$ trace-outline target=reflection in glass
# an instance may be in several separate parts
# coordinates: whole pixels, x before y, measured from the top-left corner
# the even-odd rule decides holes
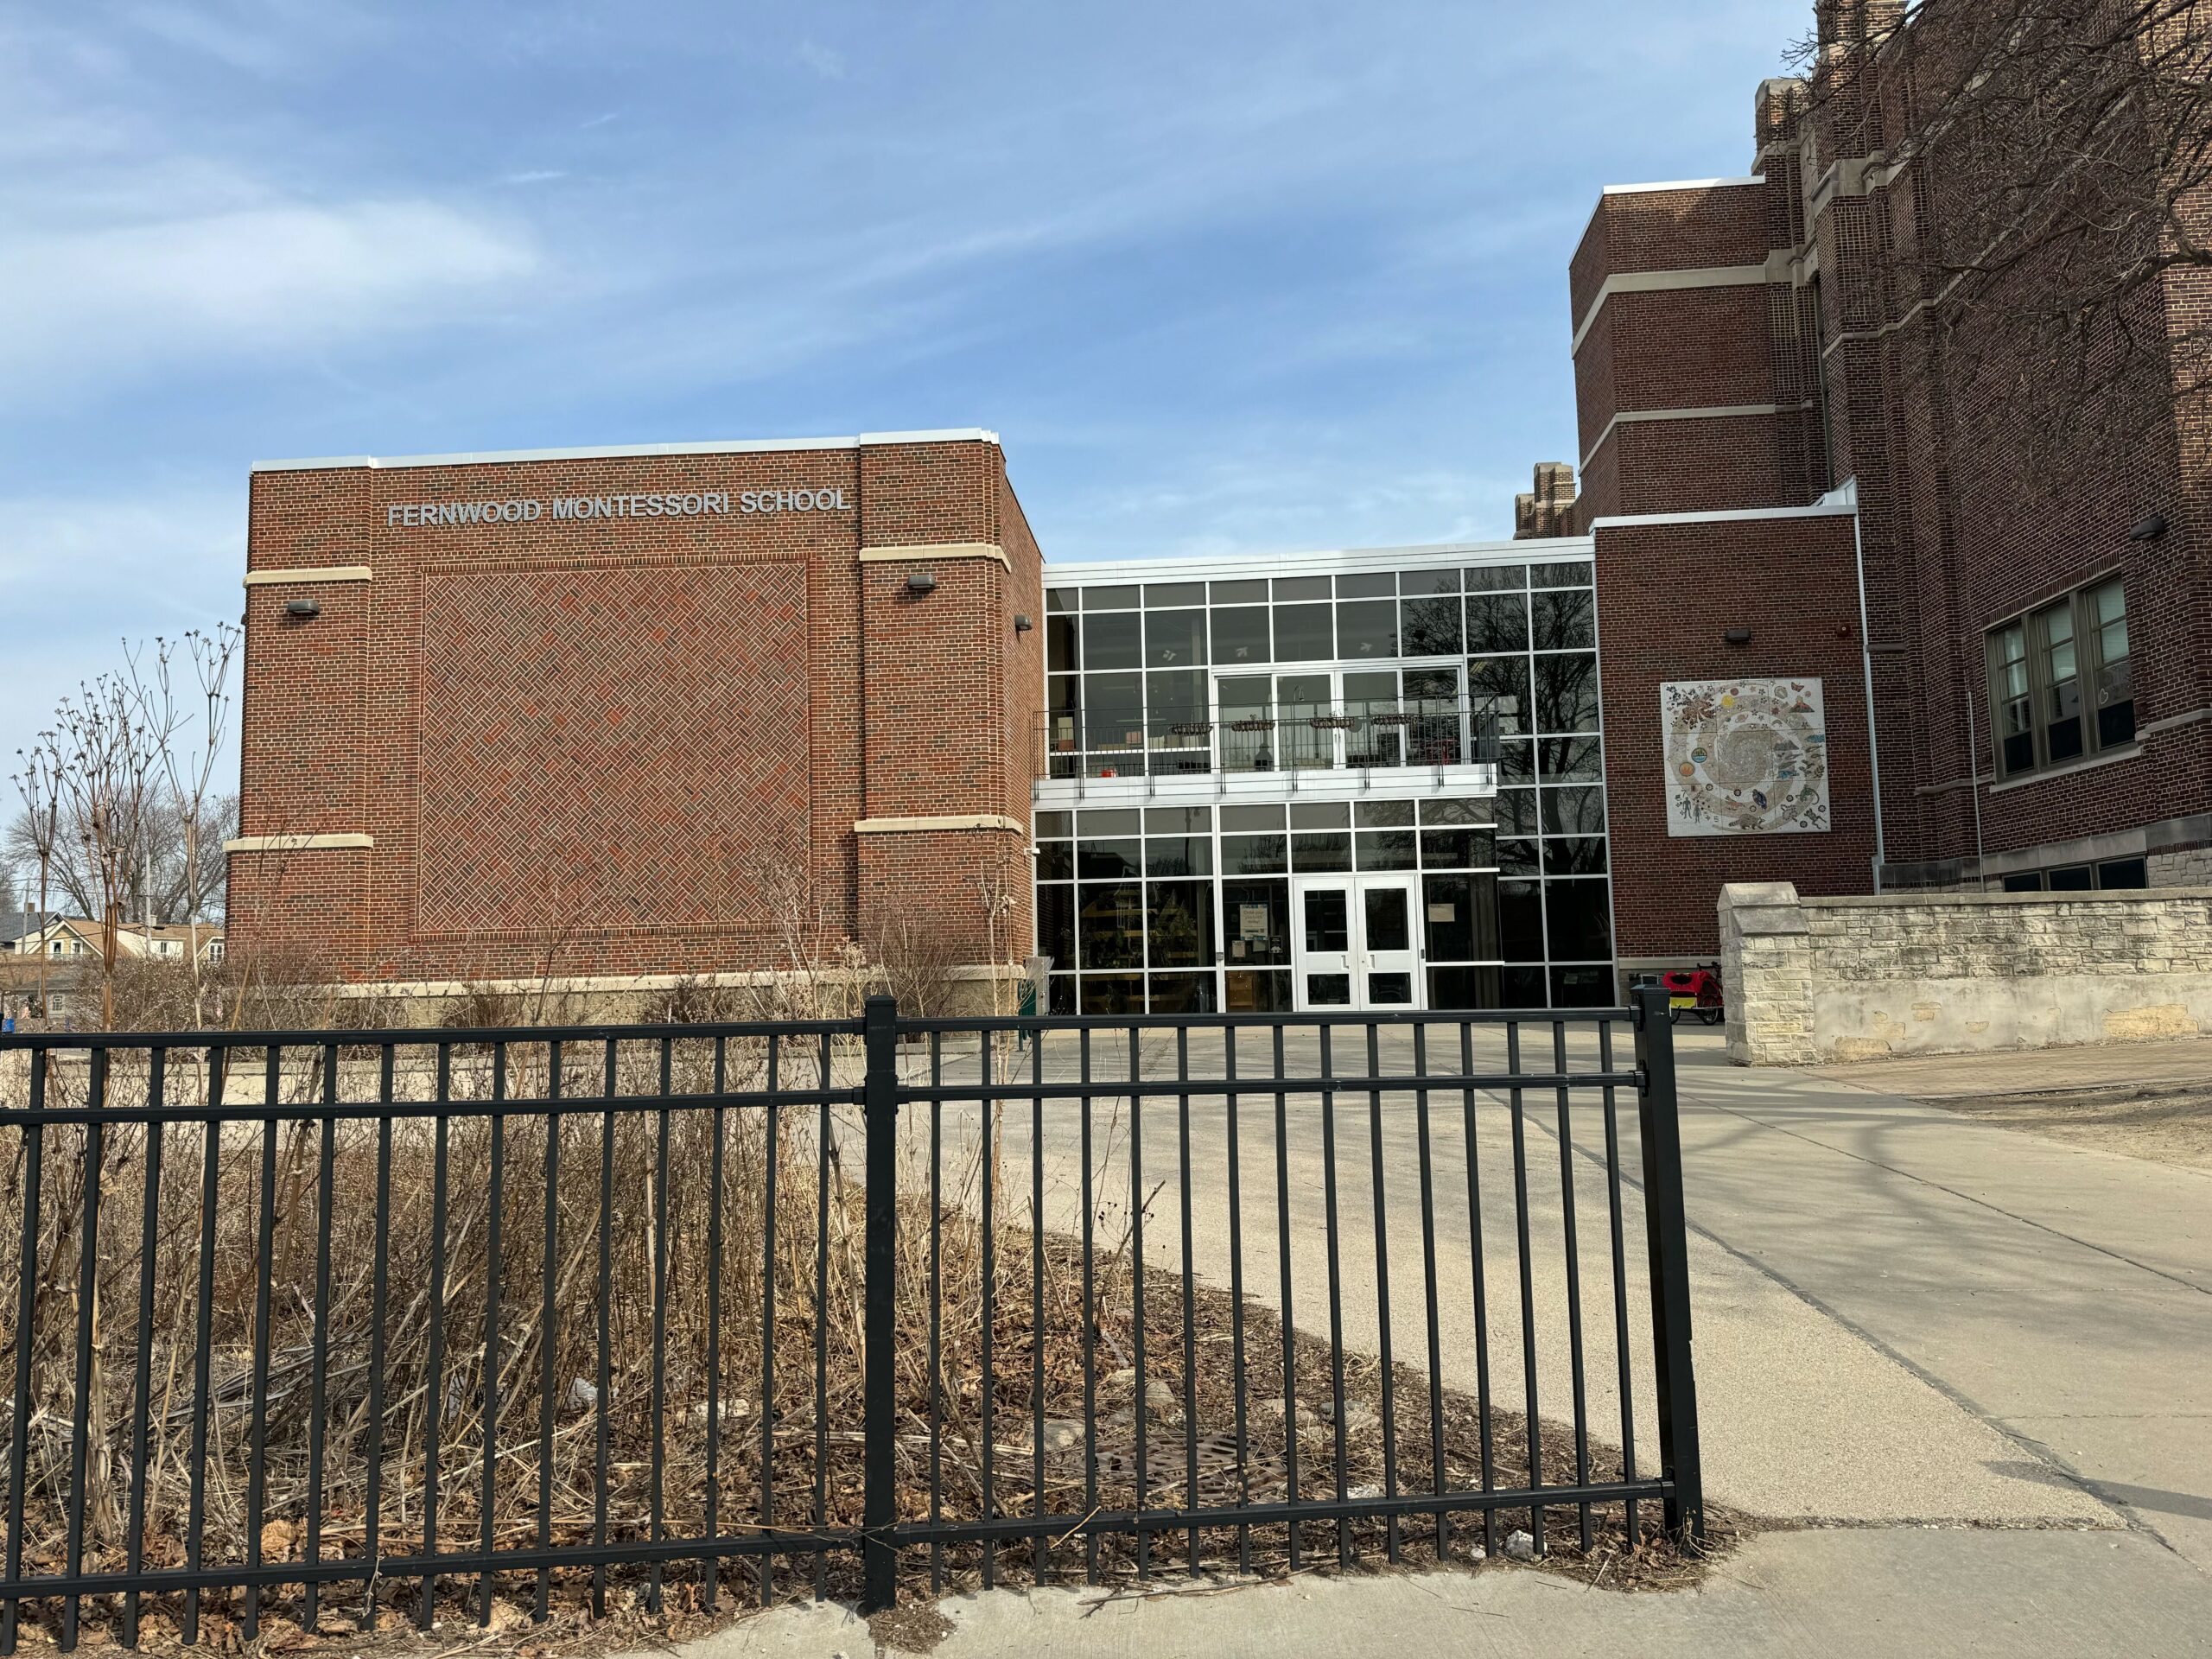
[[[1611,953],[1608,892],[1609,885],[1603,878],[1548,881],[1545,893],[1551,957],[1557,962],[1608,958]]]
[[[1308,1006],[1318,1007],[1350,1007],[1351,982],[1349,974],[1313,974],[1306,977]]]
[[[1141,614],[1133,611],[1087,614],[1083,619],[1083,656],[1084,667],[1091,670],[1140,667],[1142,657]]]
[[[1607,869],[1606,842],[1603,835],[1553,837],[1542,843],[1546,873],[1551,874],[1604,874]]]
[[[1529,648],[1526,596],[1516,593],[1471,595],[1466,600],[1468,648],[1470,654],[1525,652]]]
[[[1501,736],[1524,734],[1529,705],[1529,658],[1524,655],[1474,658],[1469,664],[1469,696],[1471,710],[1478,716],[1494,716]]]
[[[1602,835],[1605,830],[1602,785],[1588,785],[1548,788],[1542,791],[1543,830],[1548,835]]]
[[[1144,980],[1141,973],[1099,975],[1085,974],[1080,979],[1080,1012],[1087,1015],[1118,1015],[1144,1013]]]
[[[1328,660],[1335,654],[1332,606],[1311,605],[1277,606],[1273,615],[1276,660],[1285,662]]]
[[[1546,956],[1540,884],[1533,880],[1501,880],[1497,883],[1501,955],[1508,962],[1541,963]]]
[[[1548,734],[1595,733],[1599,728],[1599,696],[1597,660],[1593,653],[1576,653],[1535,658],[1536,730]]]
[[[1532,596],[1532,628],[1534,648],[1537,652],[1593,648],[1595,644],[1594,596],[1586,591],[1539,592]]]
[[[1211,886],[1205,882],[1154,881],[1147,885],[1147,934],[1151,967],[1211,967],[1215,957]]]
[[[1456,656],[1462,651],[1461,602],[1456,595],[1446,598],[1405,599],[1401,603],[1401,638],[1403,654],[1409,657]]]
[[[1370,972],[1368,976],[1369,1004],[1376,1007],[1408,1006],[1412,1001],[1412,976],[1406,972]]]
[[[1346,659],[1394,658],[1399,654],[1397,632],[1398,610],[1395,601],[1364,601],[1340,603],[1338,609],[1338,655]]]
[[[1217,664],[1263,664],[1270,660],[1268,612],[1263,606],[1214,610],[1211,618],[1213,660]]]
[[[1349,894],[1343,887],[1308,889],[1302,897],[1304,948],[1308,953],[1343,953],[1350,950],[1350,923]]]
[[[1411,949],[1411,924],[1408,910],[1410,893],[1406,887],[1364,886],[1363,894],[1365,949],[1370,952],[1401,951]]]
[[[1141,968],[1144,919],[1141,885],[1133,881],[1116,883],[1086,883],[1078,887],[1080,951],[1084,968]]]
[[[1202,610],[1148,612],[1145,618],[1145,637],[1147,664],[1154,667],[1182,667],[1204,664],[1207,661],[1206,641],[1207,614]]]
[[[1600,740],[1595,737],[1545,738],[1538,742],[1538,767],[1544,782],[1595,781],[1601,778],[1602,751]]]

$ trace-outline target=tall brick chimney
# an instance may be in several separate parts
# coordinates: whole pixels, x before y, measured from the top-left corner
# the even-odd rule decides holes
[[[1573,511],[1577,501],[1573,467],[1565,462],[1548,461],[1535,465],[1532,491],[1516,495],[1515,539],[1549,537],[1572,534],[1573,530]]]
[[[1882,40],[1904,26],[1907,0],[1816,0],[1817,42],[1821,47],[1862,45]]]

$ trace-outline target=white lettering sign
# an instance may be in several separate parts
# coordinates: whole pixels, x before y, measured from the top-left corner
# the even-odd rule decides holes
[[[679,518],[730,515],[749,516],[849,510],[849,504],[842,487],[753,490],[733,495],[728,492],[659,493],[554,498],[549,501],[526,499],[393,504],[386,507],[387,527],[435,527],[533,522],[548,516],[557,521],[639,518]]]

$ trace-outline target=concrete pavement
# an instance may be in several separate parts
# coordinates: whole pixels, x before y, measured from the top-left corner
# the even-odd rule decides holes
[[[1497,1653],[2212,1653],[2212,1175],[2018,1134],[1830,1075],[1729,1067],[1717,1032],[1678,1031],[1697,1362],[1709,1495],[1796,1527],[1758,1536],[1695,1593],[1618,1595],[1504,1567],[1468,1575],[1317,1580],[1139,1602],[1065,1592],[956,1600],[944,1656],[1019,1652],[1286,1654],[1399,1649]],[[1602,1112],[1577,1106],[1563,1162],[1553,1102],[1532,1096],[1523,1115],[1536,1376],[1548,1418],[1571,1396],[1563,1321],[1566,1197],[1580,1214],[1579,1285],[1588,1314],[1586,1382],[1594,1433],[1618,1441]],[[1336,1106],[1346,1345],[1372,1351],[1386,1299],[1401,1358],[1423,1360],[1421,1211],[1400,1183],[1380,1211],[1389,1297],[1372,1270],[1377,1210],[1367,1195],[1370,1119],[1363,1095]],[[1512,1262],[1515,1183],[1503,1102],[1486,1102],[1471,1146],[1440,1108],[1431,1142],[1438,1193],[1464,1192],[1471,1157],[1481,1208],[1435,1206],[1436,1249],[1464,1265],[1472,1238],[1501,1266]],[[1325,1307],[1306,1290],[1325,1272],[1325,1181],[1310,1099],[1285,1113],[1291,1262],[1300,1325],[1325,1330]],[[1274,1113],[1264,1096],[1239,1107],[1246,1290],[1271,1300],[1277,1278]],[[1227,1282],[1226,1103],[1192,1098],[1193,1268],[1203,1279]],[[780,1609],[713,1640],[721,1655],[868,1653],[868,1633],[840,1609]],[[1178,1262],[1176,1104],[1147,1105],[1144,1185],[1166,1182],[1146,1245],[1155,1264]],[[1509,1271],[1499,1272],[1488,1322],[1497,1398],[1518,1404],[1522,1306]],[[1127,1124],[1116,1118],[1093,1158],[1102,1235],[1128,1207]],[[1048,1122],[1046,1220],[1071,1225],[1079,1162]],[[1439,1311],[1445,1375],[1471,1389],[1472,1312]],[[1383,1097],[1383,1165],[1395,1183],[1415,1147],[1405,1099]],[[1621,1111],[1624,1230],[1642,1237],[1632,1109]],[[1649,1357],[1630,1319],[1636,1421],[1649,1425]],[[1638,1249],[1627,1250],[1620,1289],[1630,1311],[1647,1307]],[[1026,1169],[1027,1112],[1007,1116],[1006,1156]]]
[[[2206,1570],[2212,1570],[2212,1174],[2048,1141],[1815,1075],[1729,1067],[1711,1039],[1683,1042],[1684,1138],[1689,1212],[1698,1227],[2012,1442],[2018,1468],[2075,1482]]]
[[[1684,1061],[1684,1124],[1696,1359],[1707,1496],[1756,1516],[1798,1521],[2118,1524],[2111,1508],[1991,1418],[1964,1407],[1937,1376],[1899,1360],[1764,1258],[1768,1246],[1823,1224],[1800,1211],[1798,1188],[1824,1192],[1853,1160],[1797,1135],[1764,1131],[1700,1093],[1712,1076],[1755,1105],[1824,1088],[1871,1111],[1862,1091],[1726,1067],[1717,1032],[1678,1032]],[[1656,1417],[1635,1103],[1624,1092],[1615,1113],[1622,1180],[1623,1273],[1614,1279],[1604,1174],[1607,1156],[1602,1102],[1579,1095],[1567,1118],[1576,1156],[1562,1161],[1556,1099],[1535,1089],[1525,1092],[1517,1166],[1509,1101],[1480,1098],[1470,1144],[1458,1096],[1431,1102],[1433,1245],[1441,1285],[1438,1345],[1446,1384],[1473,1395],[1482,1384],[1469,1280],[1477,1236],[1486,1280],[1489,1389],[1503,1406],[1523,1404],[1531,1351],[1541,1414],[1563,1423],[1577,1391],[1567,1264],[1583,1308],[1580,1383],[1593,1439],[1622,1445],[1616,1292],[1624,1310],[1634,1429],[1648,1470]],[[1245,1294],[1281,1311],[1279,1239],[1287,1236],[1296,1321],[1325,1334],[1330,1274],[1324,1134],[1335,1135],[1338,1277],[1346,1347],[1378,1352],[1385,1277],[1395,1357],[1425,1364],[1427,1310],[1417,1101],[1382,1096],[1382,1258],[1377,1261],[1370,1098],[1339,1094],[1330,1124],[1314,1095],[1290,1096],[1279,1137],[1270,1096],[1241,1096],[1236,1116]],[[1219,1287],[1231,1282],[1228,1102],[1202,1092],[1191,1098],[1192,1253],[1197,1275]],[[1180,1121],[1176,1100],[1150,1098],[1142,1111],[1141,1186],[1149,1198],[1145,1254],[1156,1268],[1179,1267]],[[1094,1122],[1093,1206],[1103,1250],[1126,1228],[1133,1172],[1127,1101],[1100,1105]],[[1048,1108],[1045,1125],[1046,1225],[1066,1234],[1079,1227],[1081,1160],[1071,1115]],[[1921,1207],[1885,1192],[1853,1217],[1868,1240],[1853,1257],[1907,1249],[1921,1234]],[[1023,1215],[1032,1122],[1020,1109],[1001,1116],[1007,1214]],[[1594,1068],[1600,1059],[1586,1029],[1569,1038],[1568,1065]],[[1529,1294],[1517,1283],[1516,1217],[1526,1210]],[[1502,1032],[1478,1033],[1476,1065],[1502,1065]],[[1284,1058],[1293,1075],[1318,1076],[1321,1059],[1293,1043]],[[1220,1076],[1220,1060],[1193,1042],[1190,1073]],[[1278,1154],[1291,1207],[1287,1230],[1276,1202]],[[1047,1054],[1044,1075],[1072,1075],[1067,1055]],[[2019,1137],[1980,1130],[1994,1157]],[[1338,1076],[1364,1065],[1357,1052],[1332,1058]],[[1567,1248],[1569,1193],[1577,1221],[1575,1249]],[[1410,1071],[1385,1045],[1382,1071]],[[975,1120],[948,1108],[948,1134]],[[1467,1198],[1471,1160],[1480,1215]]]
[[[1187,1655],[1261,1659],[1362,1653],[1611,1659],[1768,1659],[1771,1656],[2028,1656],[2126,1654],[2132,1659],[2171,1659],[2212,1652],[2203,1584],[2190,1567],[2139,1534],[1896,1529],[1776,1533],[1753,1541],[1695,1592],[1620,1593],[1517,1567],[1400,1577],[1309,1578],[1240,1588],[1135,1599],[1067,1590],[960,1598],[939,1605],[953,1630],[933,1651],[938,1659],[991,1659],[1047,1652],[1076,1659],[1155,1659]],[[686,1659],[864,1658],[874,1649],[867,1625],[843,1608],[805,1606],[778,1610],[685,1647]]]

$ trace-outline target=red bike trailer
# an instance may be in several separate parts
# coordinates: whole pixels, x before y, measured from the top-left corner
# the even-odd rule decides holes
[[[1692,1013],[1700,1022],[1708,1026],[1720,1024],[1725,1017],[1725,1004],[1718,963],[1693,969],[1666,971],[1658,976],[1660,985],[1669,992],[1670,1020],[1677,1024],[1686,1012]]]

